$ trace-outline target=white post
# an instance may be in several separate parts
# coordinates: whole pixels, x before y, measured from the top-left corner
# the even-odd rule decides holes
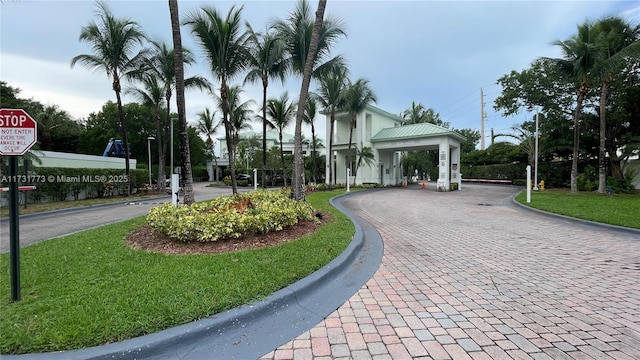
[[[462,190],[462,173],[460,173],[459,176],[459,182],[458,189],[461,190]]]
[[[527,180],[526,184],[527,188],[527,203],[530,203],[531,201],[531,165],[527,165],[526,169],[527,175]]]
[[[172,203],[175,207],[176,206],[178,205],[178,201],[179,181],[179,175],[177,174],[171,174],[171,185]]]
[[[350,173],[350,168],[347,168],[346,171],[346,178],[347,176],[346,185],[346,192],[350,192],[350,183],[349,179]]]
[[[253,177],[254,187],[254,191],[257,190],[257,170],[255,167],[253,170]]]
[[[535,125],[535,150],[534,171],[534,179],[533,190],[538,191],[538,159],[539,137],[539,123],[538,119],[539,115],[538,110],[536,110]]]

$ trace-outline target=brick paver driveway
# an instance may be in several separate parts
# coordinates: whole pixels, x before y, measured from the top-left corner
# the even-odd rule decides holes
[[[462,192],[442,193],[409,188],[357,194],[343,203],[374,226],[381,234],[385,246],[383,261],[376,275],[342,306],[314,328],[265,356],[264,359],[412,359],[640,359],[640,236],[547,217],[507,206],[505,200],[515,188],[466,184]]]

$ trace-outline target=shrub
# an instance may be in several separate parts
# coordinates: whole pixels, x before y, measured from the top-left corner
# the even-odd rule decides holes
[[[308,203],[291,200],[288,191],[271,191],[260,190],[239,195],[219,197],[207,202],[193,204],[189,206],[174,207],[171,203],[152,208],[146,218],[148,225],[155,231],[182,242],[197,241],[207,242],[230,238],[238,238],[245,234],[262,233],[281,230],[297,223],[301,220],[313,220],[313,210]]]
[[[596,190],[598,188],[599,182],[597,178],[597,174],[595,168],[590,166],[586,166],[581,174],[578,175],[576,179],[577,183],[577,189],[580,191],[588,191],[588,192]]]

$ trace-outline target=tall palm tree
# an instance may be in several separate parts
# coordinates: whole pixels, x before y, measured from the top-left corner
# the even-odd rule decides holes
[[[343,66],[341,67],[335,67],[330,71],[321,75],[318,79],[319,85],[316,97],[325,110],[329,112],[330,116],[330,125],[329,146],[328,150],[329,160],[326,165],[329,167],[329,175],[328,182],[332,185],[335,181],[333,174],[333,138],[335,123],[335,115],[338,110],[344,108],[344,93],[347,83],[347,68]]]
[[[312,153],[313,165],[314,167],[312,172],[313,176],[313,182],[317,183],[318,168],[317,161],[317,149],[316,151],[317,140],[315,132],[315,118],[317,111],[317,105],[315,96],[310,96],[307,100],[304,112],[303,123],[310,125],[312,134],[311,144],[312,146]]]
[[[611,83],[615,78],[619,71],[627,66],[629,59],[640,57],[640,25],[634,26],[620,17],[611,16],[601,19],[597,22],[603,35],[599,38],[603,43],[601,48],[603,52],[602,60],[598,65],[597,74],[600,76],[601,82],[599,123],[600,127],[599,146],[599,182],[598,193],[605,193],[606,189],[606,119],[607,101],[609,94],[609,88]],[[609,154],[615,158],[616,154]]]
[[[194,203],[195,199],[193,192],[193,184],[188,133],[188,128],[186,119],[185,98],[184,93],[185,89],[184,66],[184,56],[181,37],[180,27],[179,12],[177,0],[169,0],[169,4],[172,32],[174,56],[176,100],[178,111],[180,142],[181,175],[183,183],[184,197],[183,202],[187,205]]]
[[[352,136],[354,127],[355,127],[357,115],[363,111],[369,103],[376,102],[376,96],[369,86],[369,81],[361,78],[354,83],[349,82],[345,94],[345,109],[350,116],[350,131],[347,156],[347,167],[351,167],[351,156]]]
[[[82,42],[88,43],[93,51],[93,54],[83,54],[75,56],[70,63],[72,68],[79,63],[92,70],[105,73],[112,79],[112,88],[115,93],[116,97],[125,156],[125,170],[127,179],[130,179],[129,147],[121,95],[121,80],[140,67],[146,54],[146,50],[142,49],[136,53],[136,48],[143,45],[146,37],[139,24],[127,18],[117,18],[104,2],[98,1],[97,19],[86,26],[82,27],[79,39]],[[127,194],[131,195],[131,181],[127,187]]]
[[[577,88],[576,106],[573,117],[574,133],[573,155],[571,173],[571,192],[576,194],[577,190],[578,160],[579,154],[580,117],[584,100],[589,90],[591,82],[593,78],[593,71],[601,60],[602,56],[602,52],[600,48],[602,43],[599,38],[602,34],[599,27],[592,22],[588,21],[577,26],[577,34],[567,40],[561,41],[554,41],[553,44],[560,47],[565,58],[559,59],[553,59],[562,70],[564,72],[570,75],[576,80]]]
[[[206,137],[206,142],[207,151],[215,162],[216,172],[218,167],[217,160],[214,147],[215,143],[213,137],[216,132],[221,124],[221,122],[215,120],[216,112],[209,109],[210,108],[205,108],[203,111],[197,114],[198,120],[196,127],[197,132]]]
[[[162,147],[164,143],[162,134],[164,102],[163,91],[162,87],[158,82],[158,78],[150,74],[146,75],[148,76],[142,78],[143,89],[134,87],[126,89],[125,93],[131,95],[144,106],[152,110],[156,126],[156,140],[158,148],[158,181],[157,183],[158,189],[165,189],[164,153],[162,151]]]
[[[280,147],[280,153],[284,182],[284,186],[287,187],[287,178],[285,170],[286,169],[284,160],[283,145],[283,137],[284,129],[289,126],[295,115],[296,103],[290,102],[287,91],[285,92],[277,99],[269,99],[267,106],[267,114],[274,127],[278,130]]]
[[[140,70],[141,76],[143,77],[151,74],[156,77],[163,90],[166,107],[166,116],[162,119],[161,130],[157,135],[157,139],[166,139],[169,135],[169,131],[171,112],[171,100],[176,86],[175,65],[175,51],[162,41],[151,41],[150,55],[148,65]],[[191,88],[198,88],[202,90],[210,90],[211,84],[204,78],[200,76],[193,76],[188,78],[184,79],[184,84],[185,90]],[[162,152],[161,172],[163,176],[159,177],[159,186],[163,185],[160,181],[164,182],[164,169],[167,150],[167,145],[173,141],[173,138],[168,141],[162,141],[158,143],[159,149],[159,153]],[[191,65],[195,63],[193,55],[189,49],[183,47],[183,63],[186,65]]]
[[[314,22],[310,7],[306,0],[301,0],[286,21],[277,21],[274,26],[281,37],[285,39],[292,57],[292,67],[295,73],[301,74],[303,78],[298,102],[299,106],[296,115],[294,161],[294,176],[293,197],[297,200],[302,200],[304,196],[304,165],[302,153],[302,134],[301,130],[305,104],[307,100],[310,81],[312,76],[317,76],[335,66],[343,65],[344,61],[341,56],[337,56],[325,62],[335,41],[345,34],[339,21],[332,19],[323,20],[326,6],[326,0],[319,1]]]
[[[238,8],[232,6],[225,18],[216,10],[210,7],[206,7],[188,15],[186,23],[191,29],[191,33],[195,36],[208,61],[211,71],[220,81],[220,94],[227,146],[230,152],[230,168],[233,194],[237,194],[237,184],[235,176],[235,157],[233,153],[232,134],[233,125],[230,120],[227,99],[228,81],[241,73],[248,65],[249,52],[246,44],[247,40],[247,33],[241,33],[241,15],[242,7]]]
[[[234,165],[237,158],[236,153],[238,145],[240,141],[239,135],[242,130],[247,130],[251,129],[250,121],[253,113],[251,107],[256,103],[252,100],[242,101],[241,94],[244,91],[238,86],[232,86],[225,91],[227,92],[226,104],[223,104],[222,98],[216,94],[212,94],[219,109],[226,107],[228,111],[230,126],[229,132],[231,137],[231,142],[227,141],[227,147],[231,143],[231,148],[228,147],[229,157],[230,163],[233,156],[234,160]]]
[[[366,165],[370,167],[375,165],[375,155],[372,148],[370,147],[363,146],[362,142],[360,146],[361,147],[355,146],[356,154],[356,164],[354,174],[353,173],[354,179],[354,187],[356,183],[357,170],[362,166]]]
[[[281,82],[285,82],[285,76],[290,67],[290,58],[287,52],[286,43],[272,32],[265,32],[265,34],[254,32],[250,25],[247,23],[249,46],[250,46],[249,67],[249,71],[244,81],[261,81],[263,87],[262,112],[262,160],[261,183],[263,188],[266,188],[265,173],[266,173],[267,131],[268,126],[266,113],[267,99],[267,90],[270,78],[278,78]]]

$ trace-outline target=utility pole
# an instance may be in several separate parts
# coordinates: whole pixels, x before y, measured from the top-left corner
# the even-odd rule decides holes
[[[481,110],[480,132],[481,133],[480,144],[481,150],[485,150],[485,137],[484,126],[486,114],[484,111],[484,96],[482,88],[480,90]]]

